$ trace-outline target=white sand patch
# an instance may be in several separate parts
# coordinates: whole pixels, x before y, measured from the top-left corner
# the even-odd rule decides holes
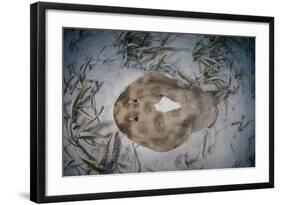
[[[178,109],[181,107],[180,103],[174,101],[170,99],[165,96],[163,97],[162,97],[160,101],[156,104],[154,105],[157,111],[164,112],[164,113],[167,112]]]

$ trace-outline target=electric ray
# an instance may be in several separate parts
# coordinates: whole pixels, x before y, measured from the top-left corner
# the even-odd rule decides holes
[[[157,72],[148,72],[127,87],[119,96],[114,106],[113,114],[116,123],[121,132],[125,134],[128,138],[137,143],[158,152],[163,152],[168,151],[177,147],[183,143],[191,133],[196,132],[210,125],[214,117],[217,104],[226,97],[219,96],[214,92],[203,91],[199,86],[186,83],[182,81],[169,78]]]

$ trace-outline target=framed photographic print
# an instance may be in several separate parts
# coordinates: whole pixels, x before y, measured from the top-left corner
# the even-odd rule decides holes
[[[31,157],[30,198],[34,203],[146,196],[264,188],[272,188],[274,184],[274,17],[219,14],[194,12],[54,3],[39,2],[31,5]]]

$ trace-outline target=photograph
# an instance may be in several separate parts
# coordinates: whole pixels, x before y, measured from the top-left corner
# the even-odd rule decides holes
[[[255,84],[256,40],[255,36],[238,36],[197,33],[180,33],[152,31],[120,30],[93,28],[62,27],[62,55],[63,59],[62,72],[61,91],[62,105],[62,131],[61,135],[62,145],[62,177],[85,175],[94,175],[157,172],[186,171],[203,171],[207,169],[233,169],[252,168],[256,167],[255,142]]]

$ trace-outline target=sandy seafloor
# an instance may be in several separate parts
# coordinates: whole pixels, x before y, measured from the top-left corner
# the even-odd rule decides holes
[[[131,62],[126,64],[126,54],[117,46],[113,46],[119,33],[108,30],[92,30],[66,29],[64,35],[64,65],[63,70],[65,81],[74,76],[69,85],[79,78],[81,65],[92,65],[84,72],[85,78],[93,82],[97,81],[103,84],[95,95],[95,105],[98,111],[103,107],[102,112],[99,116],[99,122],[95,121],[88,126],[99,126],[99,137],[93,137],[92,145],[79,138],[79,147],[72,144],[69,129],[76,130],[75,125],[64,120],[63,143],[63,175],[67,176],[110,173],[123,173],[157,171],[191,170],[198,169],[225,168],[238,168],[255,166],[255,104],[254,91],[255,67],[254,50],[247,49],[248,45],[230,44],[231,52],[228,56],[232,63],[231,67],[222,63],[218,74],[228,81],[230,75],[232,78],[229,87],[241,86],[235,95],[230,95],[226,101],[218,105],[218,116],[213,126],[191,134],[183,144],[169,152],[156,152],[134,143],[118,130],[113,118],[113,106],[120,93],[131,83],[146,72],[147,68],[152,68],[165,54],[165,62],[185,75],[193,78],[202,76],[198,62],[194,61],[192,54],[197,42],[203,37],[199,35],[177,34],[171,35],[164,46],[175,48],[175,50],[160,51],[150,62],[143,61],[143,69]],[[71,113],[72,105],[83,86],[78,82],[75,88],[71,87],[64,95],[63,102],[65,113]],[[82,105],[86,114],[79,112],[77,120],[82,124],[96,117],[89,99],[89,101]],[[229,69],[239,70],[243,69],[244,73],[242,79],[235,79],[234,72]],[[73,131],[72,136],[76,139],[83,135],[83,131]],[[163,74],[172,78],[178,78],[178,76],[160,69]],[[155,38],[155,46],[162,35],[154,34],[151,39]],[[113,133],[111,139],[100,137],[108,134]],[[208,89],[208,85],[203,85],[204,89]],[[87,137],[91,137],[91,133],[86,133]],[[62,88],[65,89],[65,83]]]

